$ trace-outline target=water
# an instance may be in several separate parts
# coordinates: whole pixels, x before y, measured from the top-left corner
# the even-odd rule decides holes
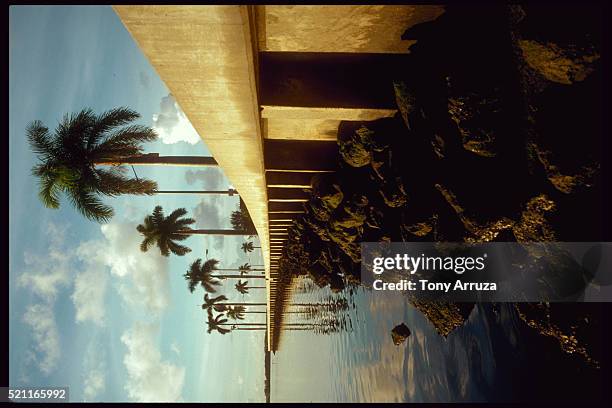
[[[346,315],[348,322],[344,330],[326,335],[317,335],[311,332],[285,332],[279,351],[272,357],[272,401],[413,402],[500,401],[563,399],[564,384],[580,387],[591,396],[590,388],[580,384],[585,374],[577,372],[572,361],[550,340],[536,334],[519,320],[512,306],[508,304],[501,304],[495,308],[490,305],[477,305],[464,325],[445,338],[438,334],[431,323],[401,295],[387,293],[383,295],[359,288],[349,298],[349,310],[338,314]],[[391,330],[403,321],[413,333],[403,344],[396,346],[392,341]],[[320,301],[333,294],[325,289],[294,295],[294,302]],[[289,321],[299,321],[295,314]]]

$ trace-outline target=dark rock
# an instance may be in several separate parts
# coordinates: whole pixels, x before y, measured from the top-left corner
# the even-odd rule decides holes
[[[384,182],[379,191],[386,205],[393,208],[397,208],[403,206],[407,201],[407,197],[401,178],[397,178],[394,180],[392,179]]]
[[[590,304],[582,304],[518,303],[514,305],[520,318],[530,327],[542,335],[556,340],[563,352],[580,356],[586,363],[596,368],[600,367],[601,337],[592,335],[601,329],[600,320],[594,317],[598,315],[597,310],[584,310],[588,308],[597,309]]]
[[[422,313],[423,313],[434,326],[437,331],[441,336],[446,337],[455,329],[463,325],[465,321],[469,316],[474,307],[474,303],[444,303],[438,302],[413,300],[411,303]]]
[[[448,111],[451,118],[456,124],[462,137],[462,142],[465,149],[481,156],[488,157],[493,157],[496,155],[495,148],[495,129],[493,124],[500,122],[494,117],[498,115],[500,100],[496,97],[490,97],[470,92],[449,97],[448,102]]]
[[[394,327],[391,332],[392,338],[395,345],[399,345],[403,343],[411,334],[411,332],[407,326],[403,323],[401,323],[401,324]]]
[[[571,48],[563,48],[557,44],[550,42],[545,44],[534,40],[524,39],[520,39],[518,44],[522,52],[523,57],[531,69],[535,70],[539,74],[549,81],[568,85],[585,80],[594,70],[594,63],[599,60],[600,56],[593,48],[585,48],[581,49]]]
[[[407,128],[410,130],[411,126],[409,116],[415,111],[416,107],[416,99],[412,92],[408,88],[405,82],[401,81],[396,81],[393,85],[394,87],[396,102],[401,114],[403,120]]]

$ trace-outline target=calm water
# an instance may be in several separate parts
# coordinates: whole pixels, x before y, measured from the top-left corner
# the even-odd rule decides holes
[[[559,366],[557,360],[566,358],[556,350],[553,343],[534,334],[518,319],[513,309],[505,303],[495,310],[489,305],[478,305],[464,326],[454,331],[446,338],[441,337],[421,313],[410,305],[402,295],[373,293],[364,289],[360,289],[350,297],[347,330],[326,335],[295,331],[285,332],[280,349],[272,359],[272,401],[420,402],[493,401],[548,399],[560,385],[554,377],[581,377],[574,367]],[[404,343],[398,346],[392,344],[391,329],[403,321],[413,333]],[[294,301],[319,301],[332,293],[326,290],[317,290],[310,293],[296,294]]]

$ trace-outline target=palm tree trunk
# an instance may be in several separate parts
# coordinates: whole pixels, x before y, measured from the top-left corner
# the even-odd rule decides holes
[[[241,302],[243,303],[217,303],[217,305],[226,306],[267,306],[267,303],[247,303]]]
[[[266,289],[266,286],[256,286],[250,287],[250,286],[246,288],[248,289]],[[262,278],[258,276],[256,277],[253,278]]]
[[[252,278],[259,279],[265,279],[265,276],[257,276],[237,275],[209,275],[212,277],[222,279],[248,279]]]
[[[159,153],[150,153],[142,155],[126,158],[121,161],[117,161],[116,159],[99,159],[94,162],[95,165],[165,165],[188,166],[218,166],[218,164],[213,157],[199,156],[160,156]]]
[[[209,190],[211,191],[205,190],[158,190],[154,192],[157,194],[193,194],[216,195],[224,195],[233,196],[234,194],[238,195],[237,190]]]
[[[236,271],[240,272],[242,270],[235,268],[217,268],[214,270],[219,271]],[[265,271],[265,269],[250,269],[246,272],[253,271]]]
[[[308,323],[289,323],[287,324],[283,324],[282,327],[322,327],[327,326],[326,324]],[[218,326],[267,326],[267,323],[221,323],[223,324],[218,324]]]
[[[185,231],[181,230],[175,232],[178,234],[185,235],[216,235],[239,236],[248,236],[252,235],[245,231],[230,229],[197,229],[193,230]]]

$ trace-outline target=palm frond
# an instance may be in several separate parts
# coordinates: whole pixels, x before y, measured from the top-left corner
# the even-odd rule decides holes
[[[102,113],[97,116],[96,120],[88,139],[88,146],[96,145],[104,136],[109,131],[117,127],[122,126],[139,118],[140,116],[137,112],[125,107],[119,107]]]
[[[160,226],[163,224],[165,217],[164,218],[163,208],[159,205],[154,208],[151,218],[152,223],[155,225]]]
[[[144,150],[141,143],[153,141],[157,139],[157,135],[154,130],[148,127],[140,125],[130,125],[114,132],[98,144],[95,148],[96,155],[104,157],[111,157],[122,158],[139,155],[143,154]]]
[[[59,208],[59,195],[60,191],[58,186],[57,179],[51,175],[44,177],[39,178],[39,197],[45,207],[55,209]]]
[[[215,280],[207,280],[203,279],[202,281],[201,279],[201,284],[206,292],[211,293],[216,293],[217,291],[218,290],[214,287],[216,286],[220,286],[221,284],[219,281]]]
[[[197,286],[198,282],[196,281],[189,281],[188,284],[188,288],[191,294],[192,294]]]
[[[175,223],[176,226],[182,228],[195,223],[196,222],[194,219],[190,218],[179,218]]]
[[[179,208],[175,210],[166,218],[167,222],[172,224],[176,223],[179,218],[187,214],[187,210],[184,208]]]
[[[201,268],[201,258],[198,258],[191,264],[187,273],[190,275],[194,276],[198,276],[200,274]]]
[[[216,259],[212,258],[207,260],[206,260],[202,268],[203,271],[207,271],[209,273],[213,272],[218,269],[217,266],[218,265],[220,261]]]
[[[92,109],[86,108],[75,114],[64,115],[63,119],[56,129],[56,133],[62,141],[63,146],[70,146],[68,145],[79,146],[85,148],[87,144],[87,139],[96,121],[96,117]]]
[[[181,245],[176,243],[172,240],[167,240],[167,243],[168,247],[172,253],[179,256],[183,256],[192,251],[189,247]]]
[[[153,237],[147,236],[147,238],[146,236],[142,242],[141,241],[140,250],[143,252],[147,252],[151,246],[155,243],[155,239]],[[140,225],[137,228],[142,226]]]
[[[168,257],[170,254],[170,250],[168,244],[168,240],[166,239],[159,239],[157,242],[159,248],[162,255],[166,257]]]
[[[112,207],[104,204],[98,199],[94,193],[87,191],[80,186],[68,190],[68,195],[72,203],[78,211],[88,219],[104,223],[108,221],[114,214]]]
[[[40,156],[44,161],[54,155],[54,144],[49,134],[48,129],[41,121],[35,120],[30,123],[26,129],[27,137],[30,145],[34,153]]]
[[[97,190],[104,194],[111,196],[115,196],[124,194],[141,195],[153,195],[157,189],[157,183],[147,179],[140,179],[130,178],[118,173],[117,171],[102,169],[97,169],[96,172],[99,178],[97,184]]]

